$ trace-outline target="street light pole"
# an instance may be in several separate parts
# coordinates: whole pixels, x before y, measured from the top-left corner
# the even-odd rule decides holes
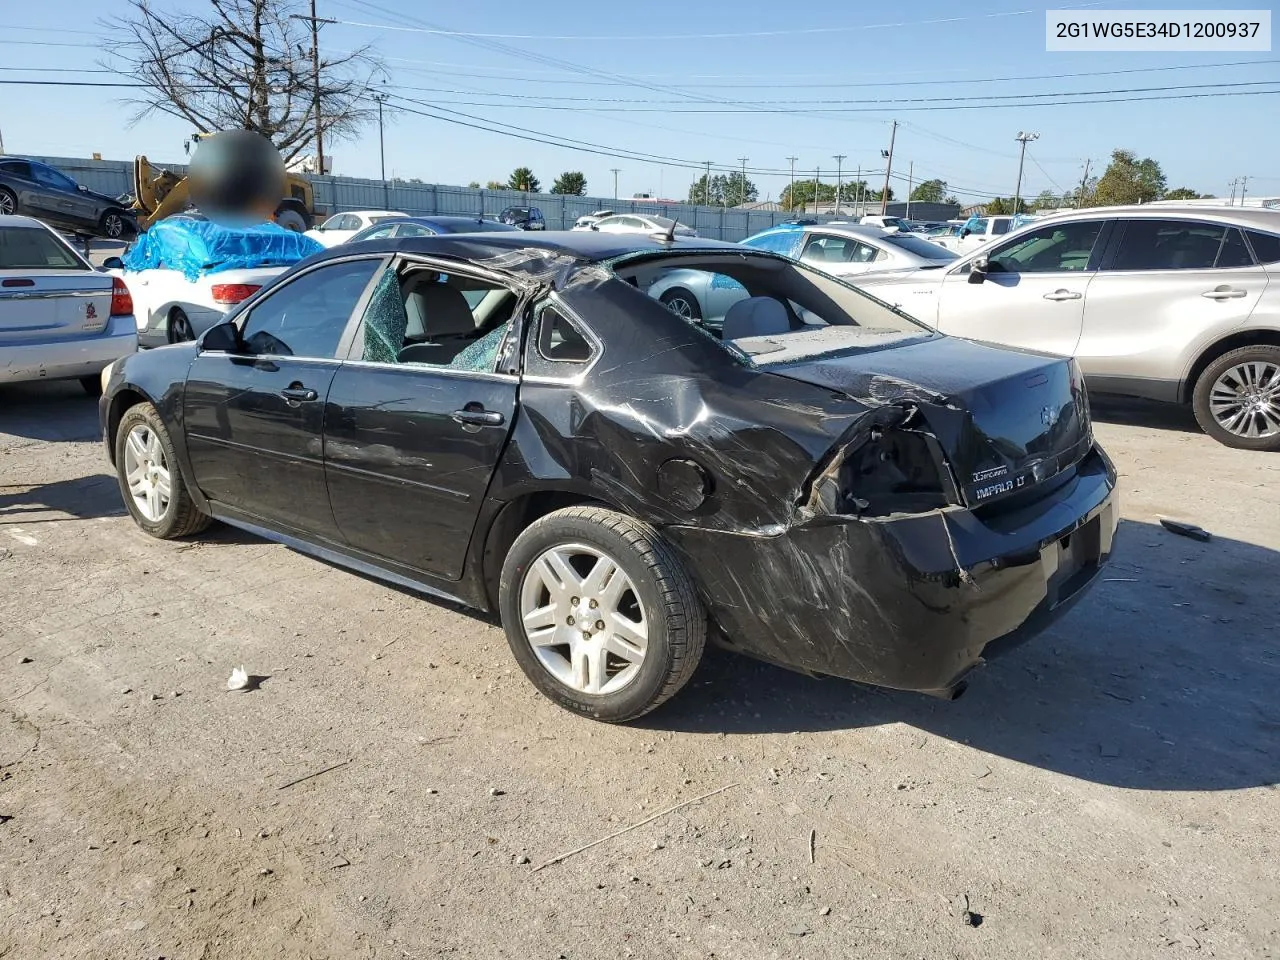
[[[837,216],[841,215],[842,174],[842,163],[847,155],[834,155],[833,158],[837,163],[837,184],[835,202],[835,212]]]
[[[908,191],[906,205],[906,211],[905,218],[910,221],[911,203],[911,196],[914,184],[913,177],[913,168],[914,162],[910,160],[909,166]]]
[[[614,176],[614,200],[618,201],[618,176],[620,172],[620,168],[610,168]]]
[[[891,135],[891,139],[888,151],[882,151],[882,155],[886,160],[886,168],[883,191],[882,190],[881,213],[882,216],[887,213],[887,209],[890,178],[896,134],[897,120],[892,121]]]
[[[1014,196],[1012,215],[1019,214],[1020,192],[1027,143],[1038,139],[1040,134],[1033,132],[1024,132],[1020,131],[1015,139],[1021,144],[1019,168]]]
[[[861,175],[861,167],[859,163],[856,176],[855,187],[855,193],[854,216],[860,219],[862,212],[861,205],[863,201],[863,183]]]
[[[788,193],[789,202],[788,209],[793,210],[795,205],[795,165],[798,159],[795,155],[786,158],[790,163],[790,185]]]
[[[815,168],[814,194],[815,200],[815,214],[819,213],[820,191],[820,165]]]

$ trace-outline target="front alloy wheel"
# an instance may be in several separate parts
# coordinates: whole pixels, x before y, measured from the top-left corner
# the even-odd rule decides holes
[[[579,506],[554,511],[529,525],[515,540],[504,561],[499,588],[499,606],[509,645],[523,672],[545,696],[571,711],[607,722],[623,722],[648,713],[679,691],[694,673],[705,644],[706,618],[692,581],[675,550],[652,527],[626,515],[600,507]]]
[[[103,216],[101,226],[102,235],[107,238],[114,240],[120,239],[124,234],[125,230],[124,219],[119,213],[109,212]]]
[[[186,488],[177,465],[172,441],[158,411],[149,403],[140,403],[126,411],[117,428],[115,439],[116,472],[127,509],[139,527],[152,536],[162,539],[178,538],[198,532],[209,524],[210,518],[199,511]]]

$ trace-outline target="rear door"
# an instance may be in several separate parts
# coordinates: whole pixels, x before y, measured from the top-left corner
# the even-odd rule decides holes
[[[1135,393],[1157,399],[1176,400],[1183,371],[1181,358],[1189,346],[1206,344],[1244,322],[1256,307],[1269,280],[1265,267],[1256,265],[1238,227],[1187,218],[1154,219],[1134,218],[1119,221],[1118,234],[1086,294],[1083,333],[1076,354],[1092,387],[1105,392]]]
[[[371,279],[386,258],[369,256],[324,262],[269,292],[237,320],[248,350],[233,354],[201,350],[189,370],[183,401],[186,441],[196,484],[211,500],[271,529],[334,542],[339,540],[325,484],[322,429],[330,386],[350,338],[352,325],[366,299]]]
[[[970,283],[972,257],[947,272],[938,292],[938,328],[949,335],[1069,356],[1073,355],[1082,332],[1086,291],[1096,274],[1108,222],[1099,218],[1050,224],[1021,234],[986,249],[989,267],[987,277],[982,283]]]
[[[336,525],[350,548],[401,567],[409,573],[458,580],[478,511],[513,424],[519,382],[513,348],[518,342],[518,294],[493,277],[448,266],[409,262],[384,270],[351,345],[350,358],[340,367],[331,387],[325,423],[325,466]],[[404,299],[421,293],[423,278],[448,270],[437,282],[447,288],[415,307],[429,341],[435,329],[454,331],[456,310],[474,310],[475,336],[452,358],[419,351],[406,338],[409,322]]]
[[[113,278],[93,270],[58,237],[43,226],[18,226],[0,229],[0,349],[7,344],[65,341],[101,333],[109,321]]]

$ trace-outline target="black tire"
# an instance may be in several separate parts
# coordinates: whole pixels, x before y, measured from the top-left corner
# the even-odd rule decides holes
[[[4,188],[0,188],[0,215],[11,215],[17,213],[17,199],[15,194],[11,191]]]
[[[306,218],[300,212],[290,207],[283,207],[276,211],[275,220],[278,225],[293,232],[302,233],[306,232],[309,228]]]
[[[119,423],[114,440],[116,474],[125,504],[134,521],[144,532],[159,539],[176,539],[196,534],[209,526],[212,519],[197,508],[185,486],[175,455],[174,445],[160,415],[150,403],[140,403],[127,410]],[[145,426],[159,442],[170,477],[170,498],[162,516],[157,520],[151,520],[142,514],[130,490],[126,469],[126,445],[130,432],[137,426]]]
[[[660,302],[670,310],[678,315],[694,322],[702,322],[703,316],[699,301],[691,292],[684,288],[676,287],[663,293],[660,298]],[[676,306],[682,302],[688,310],[681,310]]]
[[[99,397],[102,393],[102,383],[100,375],[80,377],[79,382],[86,393],[91,397]]]
[[[1244,363],[1266,364],[1272,369],[1271,378],[1264,381],[1260,386],[1263,390],[1280,383],[1280,345],[1253,345],[1229,351],[1209,364],[1198,377],[1194,388],[1192,406],[1197,421],[1206,434],[1226,446],[1239,449],[1272,452],[1280,451],[1280,429],[1268,436],[1250,437],[1232,431],[1218,421],[1211,408],[1211,398],[1214,384],[1234,367]],[[1272,401],[1273,406],[1280,406],[1280,393]]]
[[[113,240],[126,240],[129,229],[126,218],[120,210],[109,210],[104,212],[99,222],[99,236],[105,238]]]
[[[581,506],[558,510],[535,521],[518,536],[505,558],[499,588],[499,607],[508,641],[517,663],[536,688],[553,702],[580,715],[611,723],[625,722],[649,713],[678,692],[690,680],[701,658],[706,641],[706,615],[689,574],[670,545],[649,525],[606,508]],[[548,549],[569,544],[581,544],[605,552],[630,579],[649,624],[646,653],[634,679],[619,691],[597,695],[579,691],[558,680],[539,660],[526,634],[520,608],[524,579],[531,565]]]
[[[188,342],[195,339],[195,335],[189,319],[183,310],[178,307],[173,307],[170,311],[167,323],[167,339],[170,344]]]

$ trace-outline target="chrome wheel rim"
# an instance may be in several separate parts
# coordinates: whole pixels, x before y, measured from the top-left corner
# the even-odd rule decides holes
[[[1267,361],[1245,361],[1230,367],[1219,376],[1211,388],[1209,404],[1213,419],[1225,430],[1236,436],[1248,439],[1261,439],[1280,435],[1280,365]]]
[[[106,236],[110,238],[118,238],[123,232],[123,219],[117,215],[108,215],[104,222]]]
[[[146,424],[139,424],[132,427],[126,438],[123,467],[130,495],[138,512],[148,521],[155,522],[162,520],[168,510],[171,499],[171,476],[160,440],[154,431]]]
[[[575,543],[558,545],[543,552],[530,565],[521,583],[520,608],[523,632],[541,666],[560,683],[579,693],[600,696],[619,692],[636,680],[648,650],[648,620],[636,587],[615,559],[598,548]]]
[[[5,193],[0,193],[0,214],[5,215],[10,215],[14,213],[15,209],[15,203],[12,197]]]
[[[685,319],[694,319],[694,309],[692,304],[683,296],[675,296],[666,301],[669,310],[679,316]]]

